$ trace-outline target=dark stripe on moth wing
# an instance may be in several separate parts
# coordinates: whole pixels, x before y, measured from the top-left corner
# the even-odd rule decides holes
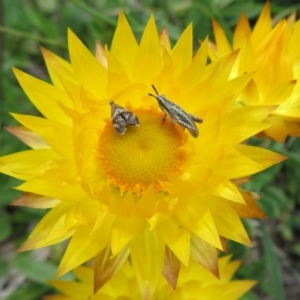
[[[183,127],[186,128],[193,137],[198,137],[199,133],[198,129],[195,124],[194,121],[200,123],[202,123],[202,119],[192,115],[183,110],[183,109],[171,101],[165,98],[165,96],[161,94],[160,95],[154,86],[153,84],[152,87],[154,90],[156,94],[156,96],[150,93],[148,94],[156,99],[160,108],[167,114],[170,116],[171,120],[176,122]],[[162,120],[165,121],[165,115]]]
[[[123,135],[126,130],[126,122],[122,116],[121,115],[117,115],[114,119],[113,122],[113,126],[118,133]]]
[[[132,113],[128,111],[125,111],[121,113],[122,117],[127,121],[125,122],[129,125],[132,125],[139,126],[140,124],[138,119],[137,116]]]
[[[172,118],[173,119],[179,123],[179,119],[180,120],[183,122],[179,124],[181,125],[183,125],[185,124],[195,130],[197,130],[197,129],[193,121],[193,116],[184,111],[183,109],[176,104],[170,101],[165,98],[162,99],[164,100],[159,102],[159,106],[171,116]],[[202,119],[195,117],[198,119],[202,120]],[[167,103],[167,105],[164,104]]]

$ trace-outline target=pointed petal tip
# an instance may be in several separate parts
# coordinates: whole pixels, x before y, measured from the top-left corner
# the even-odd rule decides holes
[[[30,242],[29,244],[27,239],[17,250],[18,253],[27,251],[32,250],[35,248],[31,246],[30,247]]]
[[[179,276],[181,265],[180,261],[179,260],[169,247],[166,246],[165,251],[165,255],[164,264],[162,272],[162,274],[168,282],[173,289],[175,290],[177,285],[177,281]]]
[[[127,21],[126,17],[123,11],[124,10],[120,10],[119,12],[118,19],[119,22]]]
[[[212,273],[210,274],[213,274],[217,279],[221,279],[220,276],[219,268],[217,264],[212,268],[208,270]]]
[[[68,272],[68,270],[64,270],[66,269],[61,265],[60,265],[56,273],[55,274],[55,278],[56,278],[60,277]]]
[[[21,76],[24,72],[19,69],[15,67],[12,67],[12,70],[14,74],[17,78],[18,80],[18,76]]]

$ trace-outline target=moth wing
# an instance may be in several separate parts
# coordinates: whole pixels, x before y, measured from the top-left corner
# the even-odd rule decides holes
[[[199,132],[196,126],[193,128],[187,128],[187,129],[191,135],[195,138],[197,138],[199,136]]]
[[[198,137],[199,133],[198,129],[195,124],[193,120],[189,114],[182,110],[179,112],[177,111],[173,113],[172,119],[174,119],[178,124],[187,129],[192,136],[196,138]]]
[[[122,111],[122,115],[126,121],[126,122],[128,125],[132,125],[139,126],[140,124],[138,119],[137,116],[132,113],[128,111],[124,111],[123,113]]]
[[[124,108],[114,103],[112,103],[111,106],[111,117],[114,119],[117,115],[121,114],[125,111],[127,111]]]
[[[123,135],[126,130],[126,124],[127,126],[125,119],[120,115],[116,115],[114,119],[113,120],[113,126],[118,133],[122,135]]]

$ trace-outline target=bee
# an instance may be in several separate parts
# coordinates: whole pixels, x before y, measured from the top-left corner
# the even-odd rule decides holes
[[[124,134],[127,128],[127,125],[133,126],[140,126],[139,120],[138,119],[136,115],[122,107],[116,104],[115,104],[113,100],[110,100],[109,103],[111,107],[111,113],[112,123],[114,128],[120,135]]]
[[[166,98],[164,95],[158,93],[158,92],[154,85],[152,85],[152,87],[157,95],[154,95],[150,93],[148,95],[153,97],[157,100],[158,104],[161,109],[165,113],[162,119],[162,123],[166,121],[166,116],[169,115],[171,119],[172,124],[177,123],[184,128],[186,128],[189,132],[194,138],[198,138],[199,132],[194,122],[201,123],[204,121],[202,119],[198,117],[188,113],[185,111],[180,107]]]

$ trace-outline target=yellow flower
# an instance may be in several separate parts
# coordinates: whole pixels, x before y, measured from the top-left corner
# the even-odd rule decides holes
[[[238,299],[249,290],[251,289],[256,282],[249,280],[238,280],[230,281],[233,275],[241,264],[240,261],[229,262],[231,256],[228,255],[219,259],[218,262],[220,273],[220,279],[216,278],[208,271],[192,260],[189,267],[183,267],[180,272],[176,289],[173,289],[167,282],[164,277],[160,276],[159,286],[153,299],[162,300],[189,300],[193,299],[210,300],[222,299],[223,300],[234,300]],[[111,300],[119,299],[126,300],[134,300],[142,299],[139,293],[137,282],[134,276],[133,268],[127,260],[116,275],[95,294],[93,292],[93,269],[88,267],[80,266],[73,271],[79,282],[72,281],[52,280],[48,283],[63,294],[49,296],[45,296],[43,300],[96,300],[100,299]]]
[[[187,267],[190,256],[218,276],[217,251],[226,249],[225,238],[247,245],[251,244],[240,218],[265,217],[256,202],[257,195],[239,188],[236,183],[240,179],[261,171],[286,158],[267,150],[242,144],[245,140],[270,126],[261,122],[276,108],[272,106],[246,107],[231,109],[241,91],[251,78],[252,74],[247,74],[228,80],[238,52],[233,53],[216,62],[206,66],[207,52],[207,40],[193,56],[192,25],[188,26],[172,50],[166,30],[159,35],[153,17],[149,19],[141,40],[138,44],[124,15],[120,13],[119,20],[110,50],[97,44],[96,58],[89,52],[70,29],[68,33],[70,63],[43,48],[42,50],[53,85],[47,83],[15,69],[15,73],[27,96],[45,117],[12,114],[24,126],[7,128],[33,149],[0,158],[0,171],[25,182],[15,189],[25,193],[13,204],[51,209],[35,228],[20,250],[24,251],[51,245],[71,238],[59,268],[58,275],[63,274],[92,258],[96,257],[96,269],[99,275],[106,274],[96,285],[97,290],[116,272],[129,255],[142,294],[152,295],[156,289],[161,270],[167,266],[170,270],[180,261]],[[197,126],[200,133],[198,138],[193,137],[178,124],[172,124],[169,118],[161,125],[163,114],[154,98],[149,96],[152,84],[169,99],[191,114],[204,120],[203,124]],[[111,126],[109,98],[139,117],[140,126],[129,126],[122,136]],[[176,259],[165,262],[165,250],[175,254]],[[175,280],[170,279],[171,271],[165,275],[172,285]]]
[[[267,2],[257,22],[252,30],[245,14],[242,14],[235,29],[233,39],[232,46],[229,42],[223,30],[217,22],[213,20],[213,26],[216,44],[209,43],[209,56],[214,61],[235,51],[240,48],[239,54],[235,64],[232,70],[231,76],[237,76],[246,72],[254,72],[254,77],[250,80],[241,96],[238,99],[238,104],[243,106],[262,105],[276,105],[277,107],[266,120],[271,126],[264,130],[261,135],[266,135],[280,142],[284,142],[288,135],[295,136],[300,136],[300,98],[299,96],[300,84],[299,60],[300,56],[298,44],[300,33],[300,25],[299,21],[294,24],[294,14],[288,19],[280,20],[276,25],[272,26],[272,21],[270,13],[270,4]]]

